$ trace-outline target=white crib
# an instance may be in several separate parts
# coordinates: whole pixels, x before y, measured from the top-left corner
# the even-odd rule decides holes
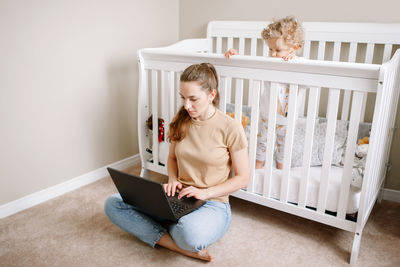
[[[150,132],[146,127],[146,119],[154,113],[165,120],[165,133],[169,123],[181,104],[179,94],[179,75],[186,67],[194,63],[209,62],[215,66],[220,77],[220,109],[225,112],[228,106],[233,107],[236,119],[241,118],[245,109],[251,122],[248,127],[249,153],[251,164],[255,164],[256,143],[259,112],[259,98],[266,82],[271,82],[269,120],[269,129],[275,129],[276,117],[276,83],[290,83],[289,107],[285,145],[284,169],[277,171],[273,166],[274,130],[269,131],[265,167],[261,170],[252,170],[250,183],[247,188],[235,192],[233,196],[355,233],[351,254],[350,264],[355,264],[358,255],[362,232],[383,184],[389,164],[388,159],[393,133],[400,88],[399,68],[400,64],[400,24],[344,23],[304,23],[305,32],[304,59],[285,62],[281,59],[262,57],[268,54],[268,47],[262,42],[260,32],[269,22],[212,21],[208,25],[207,38],[184,40],[168,47],[143,49],[138,52],[140,77],[138,118],[139,146],[142,164],[142,176],[146,176],[149,170],[167,175],[165,163],[159,161],[166,149],[160,149],[157,131]],[[351,185],[353,164],[360,122],[372,122],[368,153],[361,187],[358,189]],[[303,105],[305,132],[303,159],[300,167],[291,168],[291,158],[294,145],[298,145],[294,139],[297,122],[295,112],[297,105]],[[314,134],[317,116],[326,119],[325,145],[321,167],[310,167]],[[346,121],[348,128],[346,139],[343,166],[334,168],[331,163],[335,145],[335,134],[339,119]],[[296,92],[299,85],[307,85],[306,102],[299,103]],[[223,52],[232,47],[236,47],[240,54],[228,60],[224,58]],[[158,120],[153,115],[153,129],[158,129]],[[335,208],[327,208],[333,202]],[[309,204],[312,197],[315,204]]]

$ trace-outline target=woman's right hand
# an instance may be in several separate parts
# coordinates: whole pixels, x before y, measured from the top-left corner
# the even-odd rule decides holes
[[[233,55],[238,55],[238,53],[236,49],[232,48],[230,49],[229,50],[224,53],[226,54],[224,54],[227,59],[228,59]]]
[[[169,179],[168,183],[167,184],[163,184],[164,189],[168,197],[169,196],[174,196],[178,188],[180,191],[182,188],[182,184],[178,181],[174,179],[174,180]]]

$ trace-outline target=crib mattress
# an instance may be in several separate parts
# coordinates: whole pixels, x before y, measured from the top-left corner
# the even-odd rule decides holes
[[[341,181],[342,179],[343,168],[333,166],[331,167],[326,206],[326,210],[333,212],[337,212]],[[308,185],[306,206],[309,207],[316,208],[318,199],[320,175],[321,175],[322,167],[310,167],[310,172]],[[289,180],[288,202],[294,203],[298,203],[298,197],[301,173],[301,167],[296,167],[291,169]],[[361,191],[358,189],[350,187],[346,213],[351,214],[358,211]],[[274,198],[279,199],[280,195],[280,187],[283,171],[273,168],[271,180],[271,197]],[[263,181],[264,169],[257,169],[255,173],[254,186],[256,193],[262,194],[263,188]]]

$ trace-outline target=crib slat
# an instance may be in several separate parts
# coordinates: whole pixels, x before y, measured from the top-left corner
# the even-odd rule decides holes
[[[345,90],[344,93],[342,108],[341,119],[344,120],[348,120],[349,114],[350,105],[351,95],[352,91],[350,90]]]
[[[303,57],[307,59],[311,58],[310,57],[310,51],[311,41],[307,40],[306,40],[304,44],[303,53]]]
[[[226,91],[225,90],[226,97],[226,103],[231,103],[232,99],[231,97],[232,89],[232,77],[227,77],[226,82],[226,87],[225,85]]]
[[[345,219],[346,211],[347,207],[350,184],[352,177],[352,170],[354,159],[354,155],[356,146],[358,130],[358,126],[360,122],[360,115],[364,94],[359,92],[354,92],[353,97],[351,114],[349,126],[349,130],[347,138],[346,148],[345,161],[343,172],[339,198],[337,218],[341,219]]]
[[[342,113],[341,118],[345,120],[347,120],[348,119],[350,106],[351,92],[350,90],[345,90],[344,95],[344,97],[342,109]],[[357,47],[357,43],[353,42],[349,44],[351,45],[350,46],[349,51],[348,62],[354,62],[356,61]]]
[[[161,99],[167,99],[166,97],[168,94],[168,78],[167,74],[165,70],[161,70]],[[169,101],[161,101],[160,106],[161,104],[161,115],[158,117],[164,118],[162,119],[167,120],[169,116],[168,113],[168,111]]]
[[[239,51],[238,51],[240,55],[244,55],[245,47],[245,38],[239,38]]]
[[[281,184],[280,200],[285,203],[287,202],[288,195],[289,179],[290,175],[293,141],[295,127],[295,123],[297,106],[297,99],[298,85],[290,84],[289,99],[288,116],[287,120],[288,122],[286,131],[285,142],[284,158],[283,169]]]
[[[318,60],[324,60],[325,56],[325,48],[326,42],[324,41],[320,41],[318,47]]]
[[[221,83],[220,88],[220,92],[219,90],[220,97],[219,108],[225,115],[226,111],[226,107],[227,101],[226,97],[228,88],[228,81],[227,83],[228,78],[226,77],[222,77],[222,75],[219,79]]]
[[[391,44],[386,44],[385,43],[383,56],[382,63],[384,63],[390,60],[391,56],[392,49],[393,45]]]
[[[153,127],[152,136],[152,148],[153,162],[157,167],[159,162],[158,155],[158,71],[154,70],[152,70],[152,103],[152,129]]]
[[[255,82],[251,79],[249,79],[249,86],[250,90],[248,90],[248,104],[250,107],[251,105],[252,107],[251,102],[253,98],[253,96],[254,90],[251,90],[252,87],[253,89],[253,82]]]
[[[365,63],[370,64],[371,64],[373,59],[374,45],[373,43],[368,43],[367,46],[366,54],[365,59]],[[362,123],[364,121],[366,108],[367,103],[367,99],[368,93],[364,93],[365,95],[363,99],[363,101],[361,113],[361,119]]]
[[[269,56],[269,48],[265,41],[263,41],[263,56],[265,57]]]
[[[235,120],[241,122],[242,115],[243,97],[243,79],[236,79],[235,94]]]
[[[271,189],[271,181],[273,165],[273,158],[275,142],[275,131],[277,108],[277,94],[278,88],[277,83],[271,82],[269,95],[270,99],[269,105],[268,122],[267,147],[266,145],[266,158],[264,166],[263,189],[263,196],[270,197]]]
[[[303,90],[303,94],[300,95],[300,91],[299,94],[300,97],[301,95],[301,98],[299,97],[297,103],[298,101],[299,108],[299,112],[298,116],[303,117],[305,116],[305,110],[306,106],[305,99],[306,89],[304,88],[299,88],[299,90]]]
[[[370,64],[372,64],[373,58],[374,47],[374,43],[368,43],[367,46],[366,54],[365,59],[365,63]]]
[[[334,42],[333,58],[331,59],[334,61],[339,61],[340,59],[340,54],[341,42]]]
[[[169,124],[172,120],[174,116],[175,112],[174,113],[175,107],[174,99],[175,95],[175,73],[172,71],[170,71],[169,76],[169,82],[168,86],[169,94],[169,110],[168,123],[165,123],[165,134],[167,134],[169,130]]]
[[[179,93],[180,83],[180,78],[181,72],[177,72],[176,78],[175,82],[176,80],[176,93],[177,91],[176,96],[176,103],[175,112],[176,114],[182,105],[182,100]]]
[[[257,48],[257,38],[251,38],[251,56],[256,56]]]
[[[337,119],[337,115],[340,93],[340,89],[329,89],[329,91],[327,121],[325,144],[323,159],[322,171],[321,172],[320,183],[318,199],[317,212],[324,213],[325,211],[328,189],[330,174],[334,142],[336,126]]]
[[[216,53],[222,53],[222,37],[216,37]]]
[[[249,88],[252,93],[252,97],[249,104],[252,107],[251,110],[250,134],[249,139],[249,159],[251,164],[254,164],[255,160],[256,151],[257,143],[257,139],[259,112],[259,107],[260,89],[261,81],[254,81],[253,86]],[[254,191],[255,170],[254,166],[251,170],[251,180],[248,187],[249,193]]]
[[[307,118],[306,131],[305,138],[303,159],[301,172],[302,172],[299,191],[299,200],[298,205],[303,208],[306,206],[308,190],[307,191],[309,176],[311,159],[312,151],[312,147],[314,132],[315,124],[316,120],[315,119],[317,115],[317,110],[319,99],[319,93],[320,89],[316,87],[310,88],[308,105]]]
[[[362,103],[361,116],[361,121],[364,122],[365,114],[367,103],[368,93],[364,93],[363,104]]]
[[[348,62],[356,62],[357,47],[357,43],[353,42],[350,43],[349,53]]]
[[[233,38],[232,37],[228,37],[227,42],[227,50],[233,48]]]

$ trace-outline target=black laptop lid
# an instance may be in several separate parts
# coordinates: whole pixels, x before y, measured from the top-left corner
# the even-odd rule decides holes
[[[124,202],[125,202],[133,206],[137,209],[147,214],[159,219],[166,219],[176,221],[176,219],[169,206],[168,200],[164,190],[160,183],[147,179],[122,172],[111,168],[107,168]]]

